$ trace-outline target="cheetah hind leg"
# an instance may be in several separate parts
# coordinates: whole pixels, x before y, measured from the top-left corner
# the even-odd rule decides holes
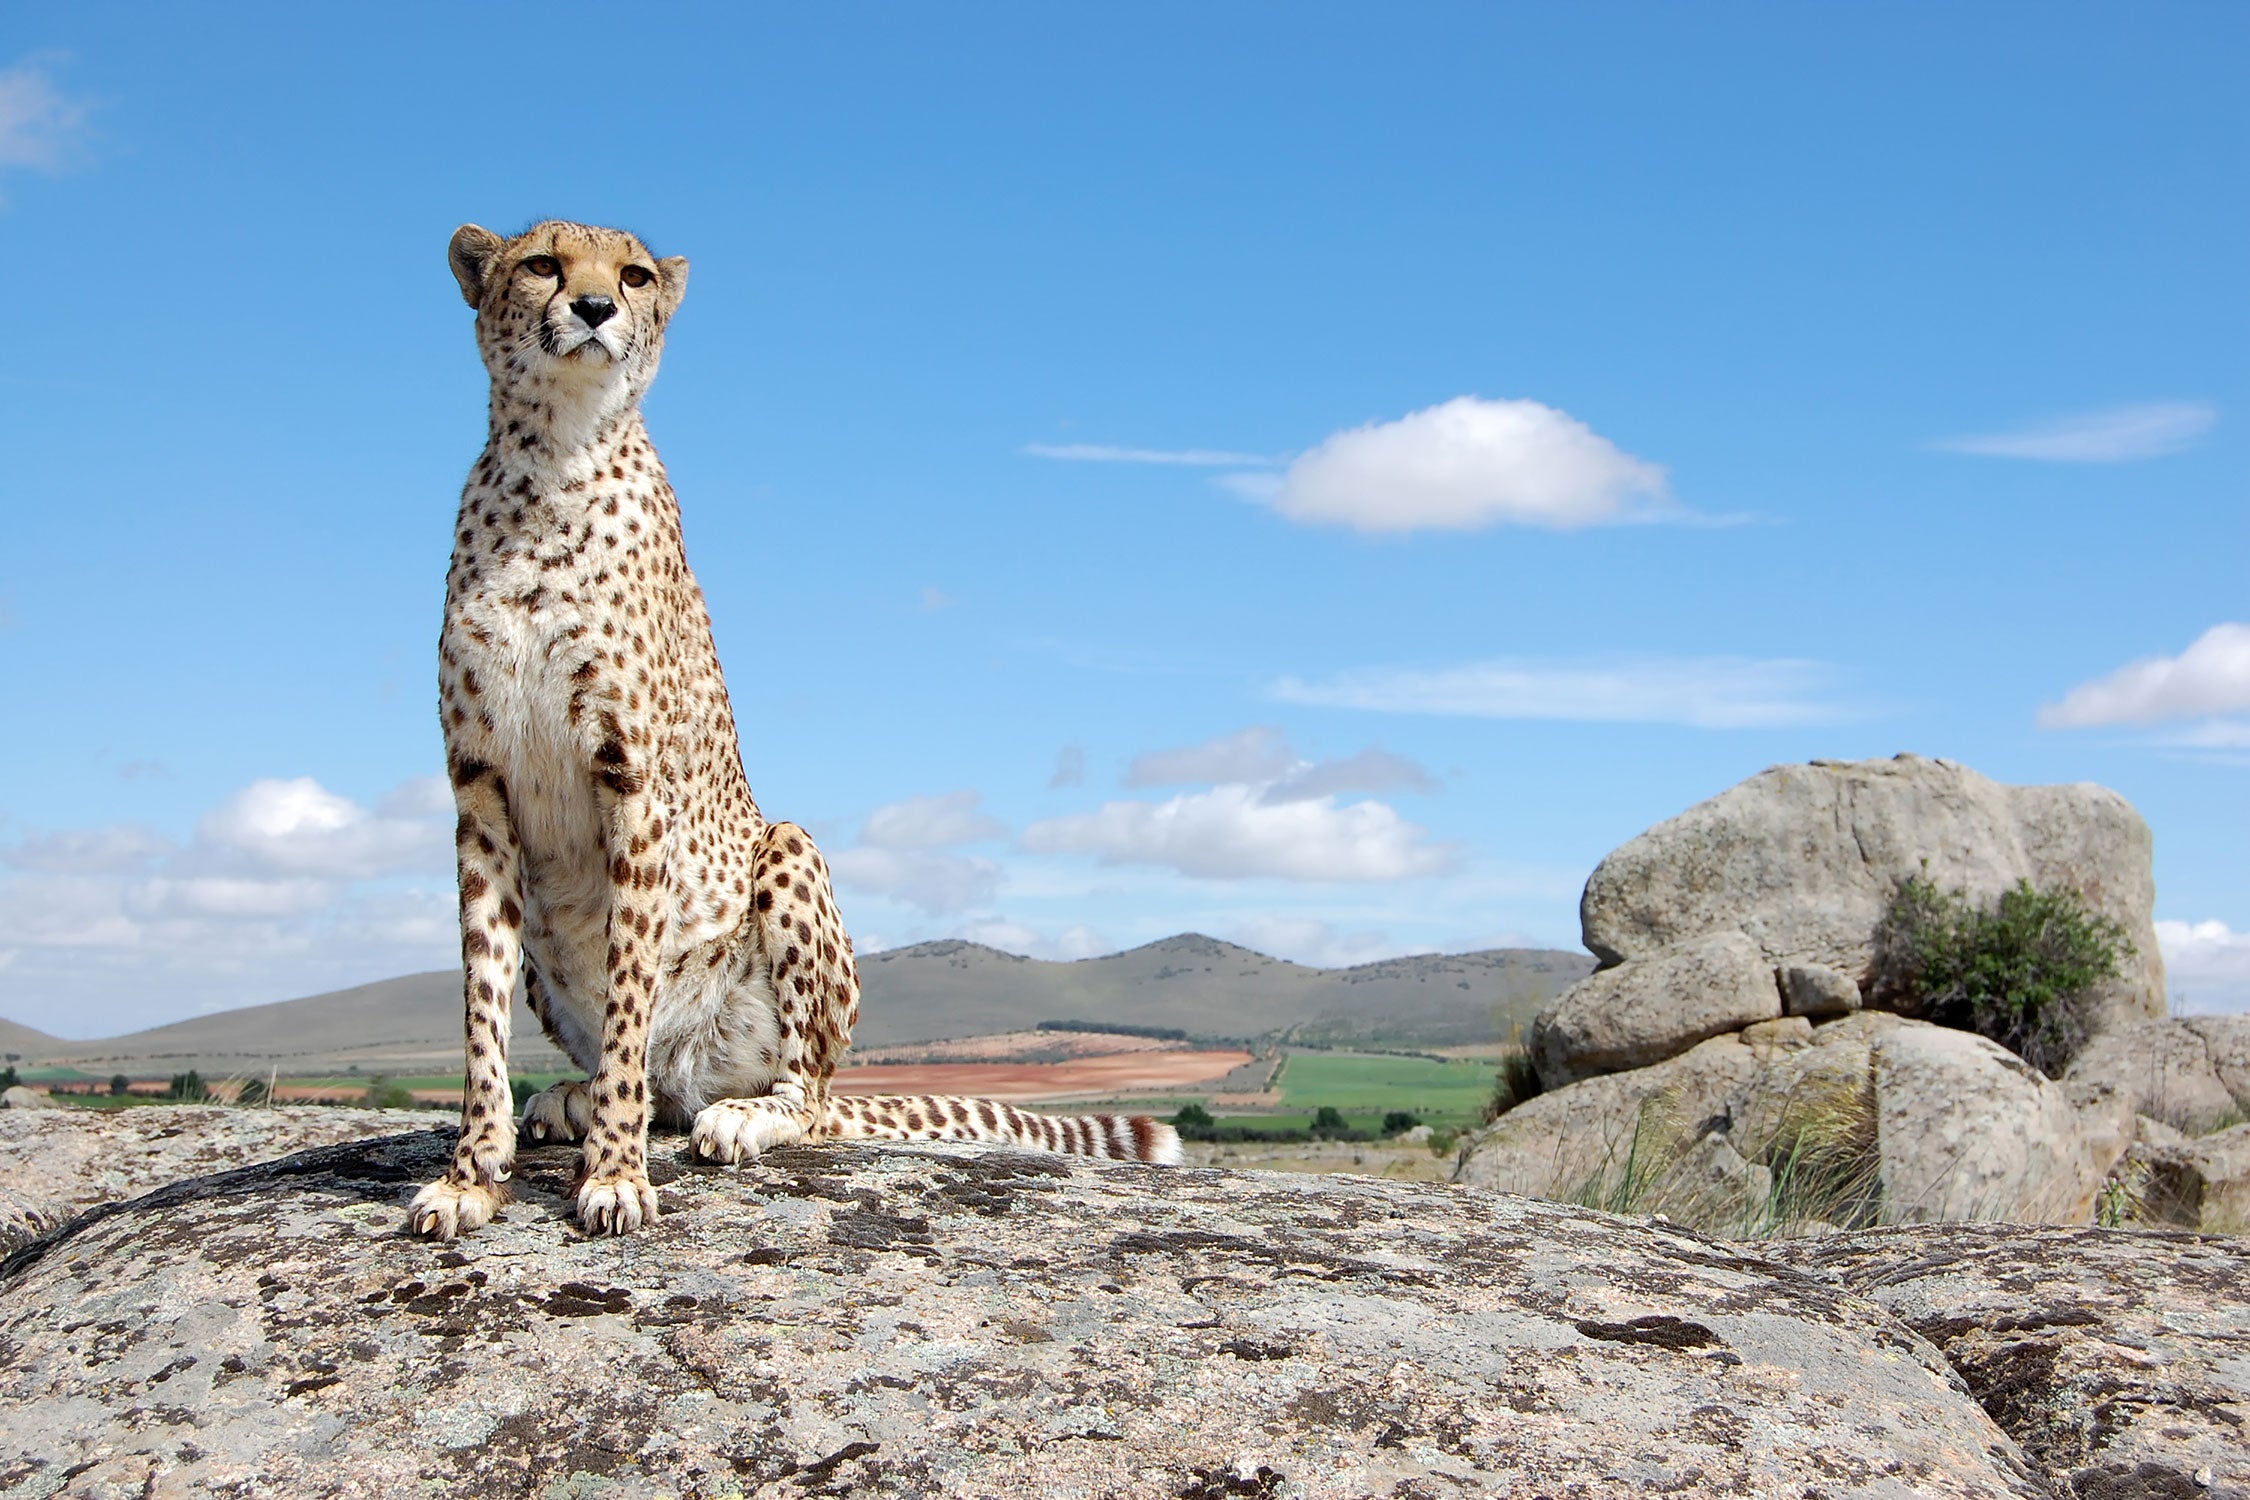
[[[800,1143],[812,1135],[812,1119],[800,1085],[785,1081],[776,1084],[771,1095],[716,1101],[698,1113],[691,1129],[691,1144],[696,1158],[732,1166],[757,1158],[772,1147]]]
[[[572,1080],[556,1084],[533,1095],[524,1105],[519,1124],[520,1137],[529,1143],[574,1142],[584,1139],[591,1127],[593,1110],[593,1091],[590,1081]]]

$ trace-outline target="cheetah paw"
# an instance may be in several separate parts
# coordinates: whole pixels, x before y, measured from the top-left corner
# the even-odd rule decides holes
[[[624,1235],[658,1219],[658,1199],[643,1173],[632,1172],[590,1178],[581,1185],[577,1199],[577,1220],[588,1235]]]
[[[803,1122],[794,1114],[775,1107],[718,1102],[708,1106],[697,1115],[691,1133],[691,1146],[697,1158],[733,1166],[759,1157],[767,1149],[800,1141],[806,1136]]]
[[[523,1137],[534,1143],[579,1141],[584,1138],[592,1126],[592,1089],[585,1081],[566,1081],[540,1091],[525,1102],[519,1128]]]
[[[422,1187],[410,1206],[408,1220],[409,1231],[419,1236],[447,1242],[490,1223],[502,1201],[498,1191],[480,1184],[460,1182],[448,1177]]]

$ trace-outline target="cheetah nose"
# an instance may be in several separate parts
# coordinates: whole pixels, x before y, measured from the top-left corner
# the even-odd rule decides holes
[[[616,305],[613,299],[605,295],[586,295],[574,299],[570,305],[573,312],[590,328],[597,328],[616,313]]]

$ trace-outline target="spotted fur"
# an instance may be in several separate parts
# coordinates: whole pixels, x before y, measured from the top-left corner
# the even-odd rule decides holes
[[[966,1098],[832,1098],[829,1085],[858,1014],[857,972],[823,857],[800,826],[765,821],[751,795],[703,597],[685,560],[677,505],[639,411],[687,283],[687,262],[655,257],[623,231],[547,221],[510,240],[470,225],[454,234],[449,253],[491,381],[488,441],[462,493],[440,645],[441,716],[456,808],[467,1071],[460,1139],[448,1174],[420,1191],[408,1216],[416,1233],[448,1239],[486,1223],[504,1200],[518,1137],[506,1069],[510,998],[518,983],[547,1034],[589,1074],[528,1100],[519,1127],[528,1138],[583,1141],[576,1216],[589,1233],[629,1233],[658,1213],[645,1165],[649,1121],[688,1131],[700,1157],[735,1164],[777,1145],[835,1137],[1002,1142],[1098,1157],[1177,1162],[1180,1145],[1169,1127],[1138,1117],[1049,1118]]]

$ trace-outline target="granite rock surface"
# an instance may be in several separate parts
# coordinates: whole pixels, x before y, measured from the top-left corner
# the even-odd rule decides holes
[[[567,1219],[572,1152],[527,1151],[503,1218],[454,1246],[401,1235],[404,1200],[447,1159],[448,1134],[426,1131],[307,1151],[101,1206],[11,1257],[0,1275],[0,1494],[573,1495],[1414,1496],[1687,1493],[1907,1496],[2041,1495],[2051,1490],[1929,1343],[1853,1292],[1670,1226],[1440,1185],[1090,1164],[962,1147],[794,1147],[741,1170],[692,1166],[673,1139],[655,1143],[664,1218],[641,1236],[589,1241]]]

